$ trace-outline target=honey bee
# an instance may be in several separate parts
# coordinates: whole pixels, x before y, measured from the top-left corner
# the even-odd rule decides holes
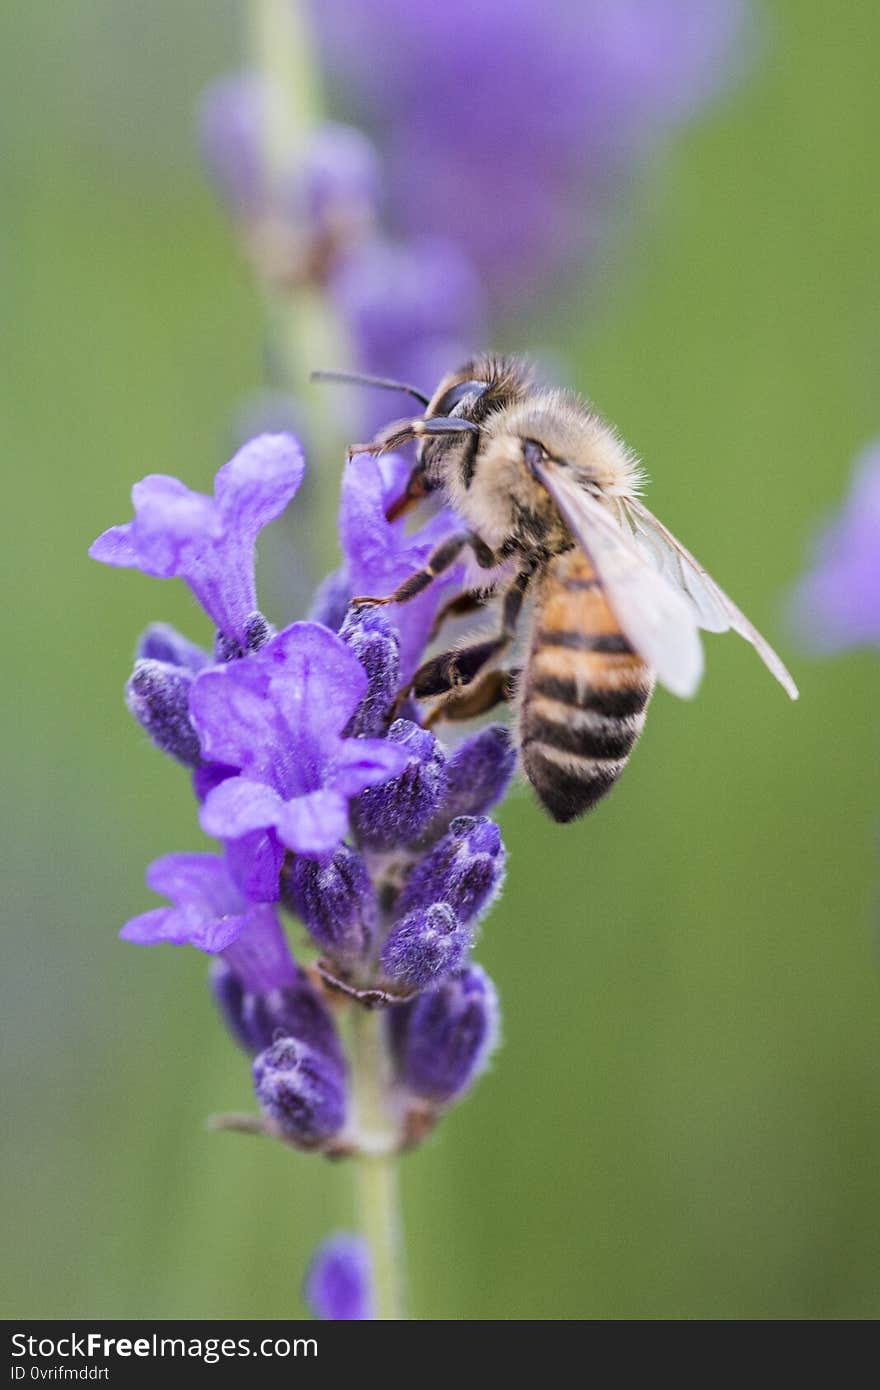
[[[519,359],[481,355],[444,377],[432,396],[376,378],[370,383],[406,390],[424,405],[424,415],[390,425],[368,443],[353,446],[349,454],[378,453],[417,441],[417,460],[403,496],[388,511],[395,518],[431,492],[439,494],[461,520],[462,529],[438,546],[423,569],[409,577],[391,595],[355,598],[358,605],[408,602],[471,550],[482,569],[506,571],[498,634],[432,657],[419,668],[407,690],[418,699],[441,698],[433,717],[471,718],[506,698],[514,701],[520,762],[542,805],[557,822],[570,822],[592,808],[616,783],[640,734],[656,680],[680,698],[694,695],[704,670],[700,631],[736,631],[749,642],[792,699],[799,693],[781,659],[697,561],[640,500],[644,477],[637,460],[612,427],[572,392],[535,386],[531,368]],[[515,642],[526,595],[533,595],[524,666],[513,673],[496,664]],[[497,584],[458,597],[442,611],[442,618],[477,608],[496,592]]]

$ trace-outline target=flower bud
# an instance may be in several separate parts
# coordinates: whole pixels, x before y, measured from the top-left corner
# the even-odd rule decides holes
[[[360,854],[343,843],[328,861],[297,856],[282,878],[284,901],[303,921],[317,945],[335,959],[348,961],[363,958],[369,950],[378,920],[378,908],[375,892]]]
[[[436,902],[426,908],[414,910],[393,926],[382,949],[381,964],[385,975],[389,981],[408,990],[423,990],[435,984],[449,973],[461,967],[469,949],[471,940],[469,928],[461,924],[451,907],[446,902]]]
[[[214,653],[216,662],[224,664],[258,651],[266,645],[272,635],[272,628],[262,613],[255,611],[249,615],[245,621],[244,637],[241,641],[230,637],[218,630],[215,640]]]
[[[127,684],[125,695],[127,707],[160,749],[189,767],[195,767],[200,759],[199,739],[189,716],[189,699],[193,676],[184,668],[153,659],[138,660]]]
[[[371,847],[384,850],[413,842],[433,817],[445,787],[445,754],[433,734],[408,720],[396,719],[388,731],[388,740],[404,748],[409,756],[403,772],[381,785],[361,792],[352,807],[352,824],[360,840]]]
[[[372,736],[383,733],[400,683],[399,639],[386,615],[379,608],[349,609],[339,629],[339,635],[356,654],[368,675],[368,691],[345,730],[348,736]]]
[[[250,989],[234,969],[221,959],[213,963],[210,979],[211,989],[224,1021],[235,1040],[248,1052],[255,1054],[267,1048],[281,1036],[293,1038],[340,1061],[342,1056],[338,1035],[329,1011],[303,972],[297,971],[295,979],[285,985],[264,991]]]
[[[456,817],[464,815],[473,816],[483,815],[501,799],[513,774],[516,764],[516,750],[508,730],[504,725],[496,724],[486,727],[462,742],[448,760],[446,793],[429,830],[440,835]]]
[[[484,1068],[497,1042],[499,1027],[499,1010],[496,990],[488,976],[479,966],[471,965],[405,1007],[405,1023],[392,1031],[396,1062],[402,1081],[412,1093],[435,1104],[445,1104],[463,1095]]]
[[[346,1093],[344,1071],[338,1061],[294,1038],[282,1037],[258,1055],[253,1064],[253,1076],[256,1095],[264,1111],[279,1127],[287,1138],[304,1149],[323,1146],[344,1126],[346,1114]]]
[[[194,674],[208,666],[211,661],[209,654],[196,644],[191,642],[181,634],[171,625],[157,622],[149,625],[140,638],[136,655],[138,659],[149,659],[184,668]]]
[[[447,903],[459,921],[467,925],[475,921],[488,907],[500,888],[504,872],[505,854],[498,826],[487,818],[460,817],[453,821],[446,835],[413,869],[398,902],[398,914],[402,916],[437,902]]]
[[[322,1320],[371,1320],[374,1316],[370,1254],[368,1246],[362,1238],[343,1233],[325,1239],[315,1252],[306,1275],[303,1292],[304,1298],[316,1317]]]

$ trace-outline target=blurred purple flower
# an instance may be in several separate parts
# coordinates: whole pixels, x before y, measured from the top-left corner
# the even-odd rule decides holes
[[[316,1251],[306,1275],[303,1292],[305,1300],[316,1317],[323,1320],[372,1320],[374,1316],[370,1259],[369,1250],[364,1239],[345,1233],[339,1233],[323,1241]]]
[[[368,677],[354,653],[339,637],[315,623],[295,623],[274,637],[261,651],[247,659],[203,672],[194,683],[191,696],[191,713],[206,759],[240,768],[240,775],[228,778],[207,793],[200,819],[206,832],[224,839],[237,839],[253,831],[273,828],[284,845],[306,855],[330,854],[349,829],[348,799],[402,771],[406,763],[406,751],[382,739],[343,737],[343,732],[367,691]]]
[[[354,357],[361,369],[431,390],[452,365],[467,359],[486,339],[486,295],[474,267],[453,239],[422,235],[405,244],[377,238],[363,244],[353,254],[340,261],[328,284],[333,302],[350,336]],[[412,398],[386,391],[366,392],[365,420],[367,433],[394,418],[412,414]]]
[[[794,621],[806,641],[817,651],[834,651],[852,647],[880,645],[880,441],[876,441],[857,459],[849,496],[837,517],[826,526],[815,547],[815,560],[793,593],[791,605]]]
[[[371,233],[382,192],[382,178],[379,157],[369,138],[355,127],[328,122],[310,134],[302,146],[291,148],[286,167],[270,170],[266,164],[264,127],[269,106],[266,83],[256,73],[244,72],[218,79],[203,92],[197,111],[198,144],[206,170],[234,220],[254,228],[270,223],[286,246],[289,262],[278,267],[294,280],[322,268],[334,255]]]
[[[328,72],[351,117],[373,131],[389,156],[390,193],[399,225],[406,233],[429,232],[448,236],[470,254],[494,292],[515,289],[518,299],[537,282],[573,262],[599,236],[615,195],[663,138],[711,97],[728,79],[746,28],[746,0],[519,0],[449,0],[443,6],[407,0],[324,0],[313,8]]]
[[[398,455],[384,455],[377,458],[360,455],[348,464],[343,477],[339,519],[340,536],[350,594],[382,597],[392,592],[400,582],[423,566],[438,543],[458,527],[455,515],[447,509],[441,510],[414,533],[408,533],[405,517],[389,523],[384,516],[388,506],[402,495],[412,465]],[[440,606],[453,586],[461,581],[462,566],[458,565],[435,581],[424,593],[404,605],[386,610],[394,622],[400,637],[400,675],[405,682],[416,669]]]
[[[174,477],[154,473],[133,486],[134,520],[105,531],[89,548],[91,557],[109,565],[136,568],[153,577],[184,579],[231,649],[254,646],[255,630],[265,637],[265,622],[256,611],[255,542],[263,527],[279,516],[298,489],[305,467],[299,444],[290,435],[264,435],[250,441],[216,475],[214,497],[195,492]]]

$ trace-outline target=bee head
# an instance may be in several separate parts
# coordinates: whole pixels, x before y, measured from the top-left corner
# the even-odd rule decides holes
[[[481,423],[493,413],[525,398],[532,386],[533,372],[530,365],[518,359],[484,354],[470,359],[458,369],[447,374],[439,384],[427,407],[426,416],[454,417]]]

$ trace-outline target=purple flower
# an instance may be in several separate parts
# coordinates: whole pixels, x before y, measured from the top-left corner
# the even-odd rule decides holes
[[[278,985],[293,977],[294,970],[274,908],[266,904],[256,904],[246,900],[236,885],[224,856],[202,853],[170,853],[153,862],[147,870],[147,886],[171,900],[172,906],[152,909],[130,920],[119,934],[123,939],[138,944],[190,944],[209,954],[230,953],[234,943],[243,938],[234,959],[242,961],[248,951],[246,974],[251,981],[260,976]]]
[[[406,751],[381,739],[343,737],[343,732],[367,691],[368,677],[353,651],[336,635],[315,623],[295,623],[280,633],[250,659],[205,671],[194,681],[190,710],[207,760],[239,767],[240,775],[226,779],[207,794],[200,816],[203,830],[222,839],[237,839],[257,830],[273,828],[282,844],[302,854],[316,856],[331,853],[349,829],[348,799],[400,772],[406,764]]]
[[[323,1320],[373,1320],[374,1314],[370,1253],[365,1241],[358,1237],[340,1232],[322,1242],[314,1255],[306,1275],[303,1292],[305,1300],[316,1317]]]
[[[260,530],[282,512],[300,485],[304,470],[302,452],[291,435],[262,435],[245,445],[216,475],[214,497],[194,492],[176,478],[159,474],[149,475],[133,487],[134,520],[105,531],[90,547],[91,557],[114,566],[137,568],[155,577],[184,579],[231,649],[249,650],[265,635],[265,621],[256,613],[255,544]]]
[[[532,0],[449,0],[443,6],[411,0],[326,0],[314,9],[326,65],[356,119],[375,131],[388,155],[392,203],[403,231],[447,235],[473,257],[488,285],[520,297],[596,244],[618,192],[663,138],[704,103],[728,78],[745,25],[743,0]]]
[[[862,453],[856,464],[849,497],[837,517],[827,525],[816,546],[814,563],[800,582],[793,596],[792,605],[794,620],[806,640],[818,651],[835,651],[851,647],[880,645],[880,440]]]
[[[459,527],[455,517],[447,508],[440,511],[414,533],[408,533],[405,517],[389,523],[384,515],[390,504],[402,495],[412,465],[396,454],[378,457],[358,456],[347,465],[343,479],[339,518],[340,536],[348,584],[352,594],[385,597],[402,581],[423,566],[438,543]],[[445,576],[440,577],[422,594],[406,604],[388,610],[400,637],[400,675],[406,681],[417,667],[437,613],[452,586],[461,581],[462,566],[456,566]]]

